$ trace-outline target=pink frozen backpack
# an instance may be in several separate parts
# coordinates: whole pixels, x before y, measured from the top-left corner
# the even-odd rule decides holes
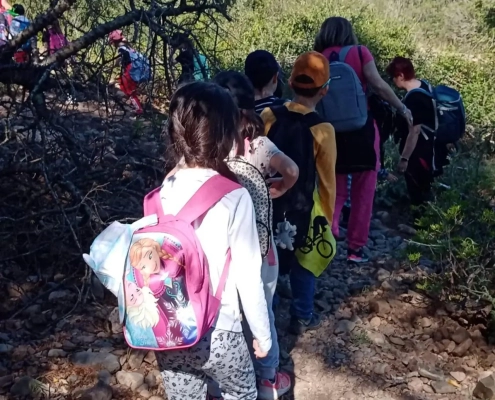
[[[130,347],[157,351],[181,349],[193,346],[204,336],[213,325],[217,316],[230,265],[230,249],[226,256],[226,260],[216,293],[212,292],[209,274],[208,262],[196,235],[193,223],[200,220],[208,211],[227,194],[242,186],[220,175],[216,175],[203,184],[177,215],[165,215],[161,204],[160,187],[149,193],[144,199],[144,214],[146,218],[156,214],[158,218],[156,225],[145,227],[134,232],[125,263],[123,288],[125,301],[124,312],[124,335]]]

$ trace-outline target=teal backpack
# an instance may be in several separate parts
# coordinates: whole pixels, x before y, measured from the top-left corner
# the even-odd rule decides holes
[[[210,72],[207,59],[203,54],[197,53],[194,58],[194,72],[193,76],[196,81],[200,81],[209,80],[210,78]],[[206,73],[206,80],[202,69],[203,67]]]

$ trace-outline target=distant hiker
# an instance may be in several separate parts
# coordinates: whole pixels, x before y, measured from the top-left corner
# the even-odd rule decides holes
[[[400,172],[404,173],[412,206],[419,206],[431,199],[431,186],[435,176],[443,174],[443,167],[448,164],[449,149],[461,139],[465,130],[465,119],[464,106],[459,93],[453,89],[446,86],[433,87],[426,81],[417,79],[414,67],[410,59],[402,57],[395,57],[387,68],[387,72],[397,87],[408,92],[403,100],[404,105],[411,110],[413,118],[413,125],[399,130],[396,141],[400,143],[399,148],[401,156],[398,168]]]
[[[263,260],[261,273],[268,309],[272,339],[272,346],[266,358],[260,359],[253,358],[258,387],[258,400],[275,400],[289,391],[291,386],[291,380],[288,374],[277,370],[279,366],[279,347],[274,313],[272,308],[273,300],[277,284],[279,268],[276,248],[273,242],[272,225],[272,215],[273,209],[271,197],[279,197],[283,195],[294,185],[298,178],[298,169],[296,164],[276,147],[264,134],[264,128],[262,120],[255,112],[255,91],[249,80],[244,74],[234,71],[223,71],[216,75],[213,81],[228,90],[233,97],[240,111],[240,130],[243,147],[238,145],[232,152],[226,164],[237,176],[241,184],[248,189],[254,204],[259,237]],[[282,178],[275,178],[278,185],[269,188],[265,180],[271,178],[279,172]],[[248,342],[252,339],[252,335],[246,326]],[[210,392],[218,397],[218,393]]]
[[[172,36],[170,43],[172,49],[172,53],[175,53],[178,49],[179,53],[175,58],[174,62],[181,65],[181,73],[178,80],[179,84],[196,80],[202,81],[203,80],[210,80],[210,72],[207,60],[205,56],[197,51],[194,46],[192,41],[186,33],[177,33]]]
[[[25,10],[23,6],[19,4],[14,4],[11,10],[7,12],[12,16],[9,28],[9,39],[13,39],[30,26],[31,22],[25,15]],[[33,36],[20,45],[14,54],[14,61],[17,63],[28,63],[31,61],[32,57],[36,55],[36,36]]]
[[[333,124],[336,133],[337,153],[336,171],[337,175],[337,195],[332,229],[335,236],[339,237],[339,223],[341,211],[348,197],[348,174],[352,176],[350,195],[352,204],[347,232],[348,246],[348,262],[361,263],[369,261],[362,249],[367,244],[378,171],[380,167],[380,136],[367,102],[366,93],[369,85],[378,96],[387,102],[410,122],[411,118],[410,111],[401,102],[390,87],[379,75],[372,54],[365,46],[359,45],[350,22],[342,17],[331,17],[324,22],[315,40],[315,50],[323,54],[330,62],[333,76],[340,76],[330,82],[328,92],[316,108],[324,120]]]
[[[137,95],[139,84],[145,82],[149,81],[151,72],[149,62],[145,56],[130,47],[121,30],[115,30],[109,34],[108,40],[110,44],[118,49],[118,53],[120,57],[121,71],[118,80],[120,88],[124,94],[128,96],[134,109],[136,115],[143,115],[143,109],[140,101]]]
[[[50,55],[56,52],[60,49],[68,45],[69,43],[66,37],[63,33],[58,20],[55,20],[52,24],[48,25],[44,30],[42,36],[42,42],[44,45],[46,54]]]
[[[284,104],[287,101],[276,95],[277,89],[283,85],[280,80],[280,67],[275,58],[270,52],[263,50],[256,50],[248,55],[245,61],[244,72],[251,82],[255,90],[255,110],[259,115],[265,108]]]
[[[274,227],[280,226],[286,222],[297,228],[293,250],[279,248],[279,260],[281,270],[289,271],[292,292],[291,319],[289,331],[294,334],[299,334],[307,330],[316,329],[321,323],[320,317],[314,312],[314,299],[316,279],[327,267],[335,254],[335,241],[331,233],[330,226],[333,217],[335,198],[335,161],[337,156],[334,131],[332,126],[321,119],[315,111],[316,105],[327,92],[330,79],[330,70],[328,61],[320,54],[315,52],[308,52],[299,56],[295,62],[289,82],[295,94],[293,101],[280,106],[273,106],[264,110],[261,115],[265,123],[265,132],[275,145],[296,163],[299,169],[299,177],[295,185],[283,196],[273,201],[274,209]]]
[[[10,4],[5,0],[0,0],[0,47],[6,43],[9,40],[8,33],[9,28],[12,17],[8,11],[12,8]]]

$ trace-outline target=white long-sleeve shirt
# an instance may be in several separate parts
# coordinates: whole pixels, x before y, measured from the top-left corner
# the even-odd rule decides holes
[[[230,247],[232,258],[228,277],[222,297],[219,315],[214,327],[218,329],[242,333],[239,298],[242,304],[242,308],[253,335],[257,340],[262,351],[268,351],[272,344],[266,303],[261,276],[262,261],[255,219],[254,207],[250,196],[246,189],[240,188],[231,192],[209,210],[200,225],[195,224],[195,230],[209,264],[210,275],[213,291],[217,288],[226,259],[227,252]],[[186,168],[179,170],[172,176],[165,180],[160,192],[164,214],[176,215],[202,184],[218,173],[212,169]]]

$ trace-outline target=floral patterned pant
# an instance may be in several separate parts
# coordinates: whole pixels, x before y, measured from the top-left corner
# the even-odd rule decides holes
[[[207,393],[207,381],[213,380],[219,383],[224,400],[257,400],[257,394],[255,374],[248,348],[242,332],[237,333],[215,329],[211,331],[194,346],[190,349],[155,353],[163,377],[165,389],[169,400],[205,400]]]

